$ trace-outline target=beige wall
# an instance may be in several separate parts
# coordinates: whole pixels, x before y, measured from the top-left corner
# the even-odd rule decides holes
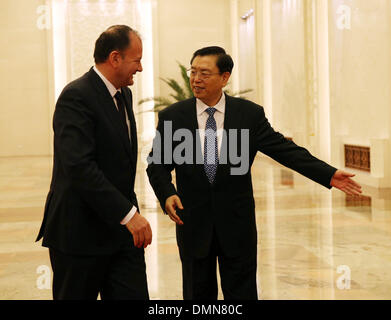
[[[237,8],[238,22],[238,49],[237,66],[235,70],[239,75],[239,91],[250,89],[254,91],[246,94],[247,99],[258,102],[257,72],[257,67],[261,61],[257,61],[255,53],[257,49],[256,37],[258,32],[256,24],[256,14],[255,12],[246,19],[242,19],[242,17],[249,13],[251,10],[255,11],[255,0],[242,0],[238,2]]]
[[[1,47],[0,60],[1,71],[0,76],[0,156],[49,155],[52,151],[52,135],[51,120],[54,107],[54,84],[52,56],[53,49],[52,38],[52,26],[47,30],[38,30],[37,21],[40,15],[36,10],[40,6],[47,3],[43,0],[5,0],[0,2]],[[188,65],[193,52],[200,47],[211,45],[221,45],[231,52],[230,11],[229,0],[200,1],[180,0],[154,0],[149,2],[152,6],[153,32],[153,58],[155,72],[154,76],[155,94],[167,95],[172,92],[158,77],[171,77],[180,80],[176,60]],[[62,65],[64,76],[59,89],[71,80],[81,75],[93,63],[92,56],[93,43],[96,37],[105,27],[116,22],[128,24],[140,29],[140,21],[133,15],[136,10],[132,6],[139,2],[125,1],[126,12],[115,12],[115,18],[102,15],[100,5],[92,1],[88,8],[88,16],[77,0],[69,3],[68,10],[72,10],[71,15],[64,10],[65,26],[64,39],[59,39],[66,51],[64,63]],[[146,94],[141,88],[143,82],[146,88],[146,82],[138,76],[135,88],[135,103]],[[145,123],[153,121],[153,117],[141,116],[139,123],[149,127],[156,125]],[[117,10],[113,1],[104,4],[110,12]],[[143,75],[147,73],[149,65],[144,65],[145,69]],[[97,19],[93,19],[93,14],[97,14]],[[139,128],[142,133],[144,128]]]
[[[360,174],[362,180],[367,184],[377,187],[391,187],[390,157],[391,83],[391,19],[391,2],[387,0],[357,0],[349,1],[335,0],[330,2],[329,28],[330,32],[330,107],[332,134],[333,161],[343,163],[343,143],[354,144],[371,147],[371,162],[372,170],[371,174]],[[351,12],[350,29],[340,29],[343,25],[347,27],[338,11],[341,5],[349,5]]]
[[[314,144],[310,139],[314,134],[314,117],[312,113],[313,105],[313,97],[311,93],[313,85],[313,61],[311,20],[308,13],[310,9],[306,1],[300,0],[296,1],[276,0],[265,1],[261,0],[237,0],[238,15],[241,16],[253,8],[254,16],[246,21],[238,19],[239,45],[239,57],[240,89],[253,88],[254,92],[247,97],[265,107],[266,113],[274,128],[287,136],[293,137],[297,142],[310,148]]]
[[[252,99],[263,105],[274,128],[288,136],[292,136],[297,143],[306,147],[315,155],[339,168],[344,168],[344,144],[371,146],[371,174],[350,169],[346,169],[357,174],[357,179],[364,184],[376,187],[391,187],[391,145],[390,141],[391,119],[390,97],[391,73],[390,59],[391,53],[391,2],[387,0],[332,0],[236,0],[239,15],[250,8],[255,8],[254,24],[257,28],[254,36],[249,32],[243,36],[240,26],[243,22],[238,20],[240,76],[242,85],[245,74],[253,80],[254,69],[257,69],[256,85],[258,92]],[[344,12],[342,5],[350,10],[351,26],[343,31],[340,26]],[[257,42],[255,46],[240,42],[249,42],[255,38]],[[254,60],[256,65],[251,70]]]
[[[271,18],[272,32],[272,54],[274,62],[272,65],[273,89],[272,93],[273,105],[273,125],[276,129],[281,131],[284,135],[297,138],[298,135],[308,135],[307,128],[307,93],[306,70],[306,61],[304,24],[305,18],[303,1],[297,1],[291,2],[291,6],[288,9],[287,1],[281,0],[272,1],[272,14]],[[300,143],[308,142],[305,140]]]
[[[40,0],[13,0],[0,2],[0,28],[1,32],[0,43],[0,156],[45,155],[50,154],[49,117],[49,94],[47,32],[39,30],[36,23],[38,16],[36,9],[46,1]]]
[[[176,60],[180,62],[186,66],[190,66],[190,60],[194,51],[200,48],[207,46],[216,45],[224,47],[229,53],[231,52],[230,13],[230,2],[227,0],[200,0],[196,1],[190,0],[157,0],[157,15],[159,51],[159,64],[156,77],[173,78],[177,80],[181,80]],[[173,92],[162,82],[160,82],[160,95],[165,96]]]
[[[351,1],[352,14],[351,29],[345,29],[341,30],[338,26],[338,7],[347,1],[333,0],[330,6],[330,47],[331,105],[335,126],[334,134],[351,136],[365,144],[370,143],[370,139],[377,138],[389,138],[390,130],[389,122],[391,111],[390,105],[391,97],[390,85],[391,81],[391,52],[390,48],[391,38],[391,2],[387,0],[374,0],[370,1],[360,0]]]

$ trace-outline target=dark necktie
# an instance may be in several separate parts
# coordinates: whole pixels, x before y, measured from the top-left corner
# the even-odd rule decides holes
[[[125,107],[125,103],[121,93],[118,90],[114,97],[116,100],[118,108],[118,110],[123,128],[126,132],[126,134],[129,138],[129,132],[127,123],[126,118]]]
[[[209,115],[209,116],[206,122],[205,132],[204,147],[204,169],[208,179],[211,184],[213,184],[217,170],[218,162],[218,154],[217,133],[217,129],[216,122],[214,118],[214,114],[217,110],[214,108],[209,108],[205,110]]]

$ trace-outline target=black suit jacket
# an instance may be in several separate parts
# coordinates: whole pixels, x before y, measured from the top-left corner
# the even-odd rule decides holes
[[[251,170],[242,175],[231,175],[231,168],[240,166],[228,158],[227,164],[219,164],[214,184],[210,185],[205,174],[203,164],[196,164],[195,151],[193,164],[162,164],[150,163],[147,169],[150,182],[163,209],[167,198],[174,194],[178,194],[185,209],[179,214],[185,225],[176,227],[177,241],[182,258],[191,257],[201,258],[207,255],[212,239],[213,229],[215,229],[221,248],[227,256],[237,256],[256,249],[257,237]],[[252,102],[226,95],[226,105],[224,123],[224,130],[237,129],[248,129],[249,135],[249,147],[248,160],[250,169],[257,151],[262,152],[280,163],[329,188],[331,179],[337,169],[314,157],[305,149],[286,139],[279,133],[274,131],[265,116],[263,108]],[[168,134],[165,139],[164,132],[164,121],[171,121],[173,130],[184,128],[189,129],[192,133],[194,150],[201,149],[196,132],[198,128],[196,109],[196,99],[192,98],[175,104],[160,112],[157,130],[162,138],[161,158],[164,159],[164,153],[171,143],[173,151],[184,140],[174,141]],[[240,134],[236,141],[229,141],[233,138],[228,134],[223,138],[222,151],[227,145],[226,154],[230,152],[230,146],[235,146],[239,155],[241,148],[241,139]],[[176,173],[176,189],[171,180],[171,172],[174,168]],[[157,151],[157,142],[156,138],[150,157]]]
[[[133,205],[138,206],[134,188],[137,160],[137,144],[136,125],[132,108],[132,95],[129,88],[121,88],[125,100],[131,128],[131,142],[121,126],[120,117],[110,93],[101,78],[92,69],[83,76],[67,85],[62,92],[57,102],[53,118],[54,138],[54,159],[52,179],[45,206],[43,222],[36,241],[43,237],[43,246],[54,248],[65,253],[76,254],[107,254],[115,252],[120,246],[132,243],[131,233],[119,223],[128,213]]]

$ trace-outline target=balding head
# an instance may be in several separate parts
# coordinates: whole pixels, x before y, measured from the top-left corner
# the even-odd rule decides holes
[[[137,31],[125,25],[115,25],[110,27],[100,35],[95,44],[94,57],[95,63],[98,64],[104,63],[108,58],[111,52],[116,51],[122,52],[131,46],[131,34],[133,34],[140,38],[140,36]]]

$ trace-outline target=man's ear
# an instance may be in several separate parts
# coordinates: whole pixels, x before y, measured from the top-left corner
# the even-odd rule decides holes
[[[109,55],[108,60],[113,68],[115,68],[119,65],[121,56],[121,53],[118,51],[113,50]]]
[[[226,86],[228,82],[231,75],[229,72],[225,72],[222,74],[223,84],[225,86]]]

